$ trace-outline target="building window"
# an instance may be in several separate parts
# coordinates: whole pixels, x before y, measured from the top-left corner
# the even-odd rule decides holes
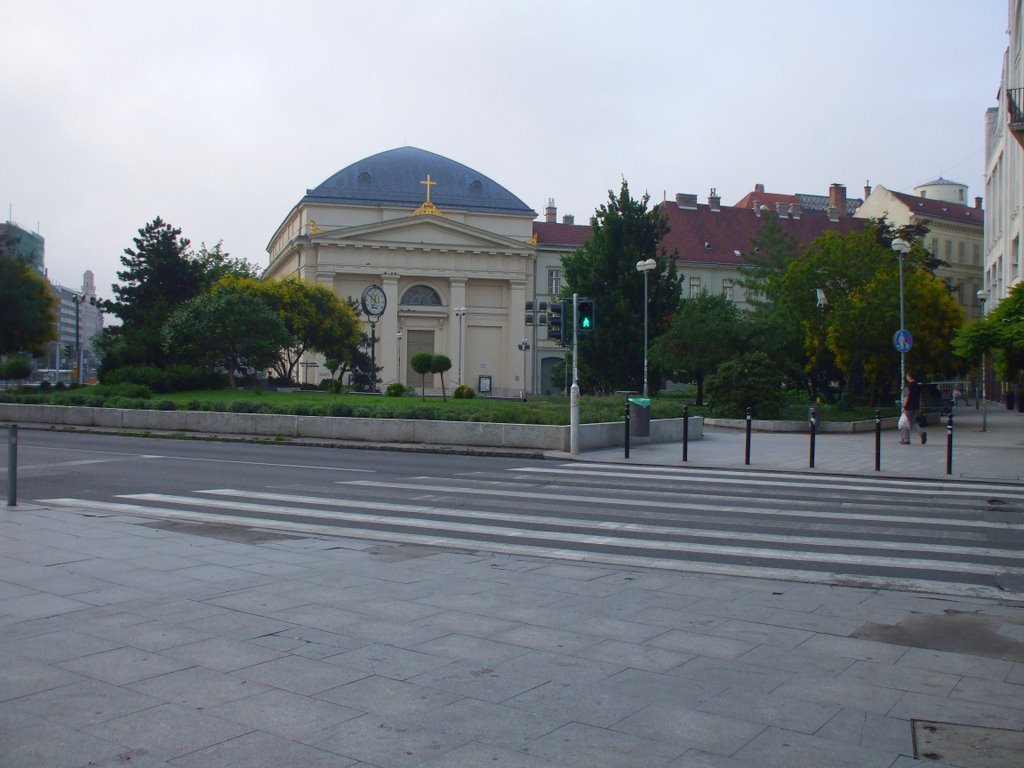
[[[980,244],[974,244],[973,249],[973,264],[976,266],[981,266],[981,248]]]
[[[966,244],[962,241],[958,243],[958,260],[961,264],[965,263],[966,257]]]
[[[700,294],[701,290],[701,277],[691,277],[689,280],[689,297],[692,298]]]
[[[722,293],[725,298],[730,301],[734,301],[734,282],[730,279],[722,279]]]
[[[937,258],[939,257],[939,246],[937,238],[932,239],[931,251],[932,255]]]
[[[561,291],[561,269],[548,269],[547,274],[548,290],[548,294],[553,295],[558,295]]]
[[[945,256],[948,263],[952,260],[952,240],[945,240]]]
[[[402,295],[400,305],[428,306],[440,306],[442,303],[439,295],[434,289],[424,285],[415,285],[410,288]]]

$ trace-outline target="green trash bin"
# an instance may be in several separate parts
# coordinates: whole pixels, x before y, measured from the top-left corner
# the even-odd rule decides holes
[[[636,397],[628,397],[630,420],[630,432],[631,436],[642,437],[649,437],[650,433],[650,398]]]

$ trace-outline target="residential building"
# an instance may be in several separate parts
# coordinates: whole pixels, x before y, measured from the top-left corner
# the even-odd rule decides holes
[[[766,193],[762,184],[757,184],[754,191],[745,196],[734,206],[723,206],[715,188],[711,190],[706,203],[698,203],[697,194],[679,193],[673,201],[664,201],[659,207],[666,217],[671,230],[662,242],[668,253],[676,253],[677,267],[683,281],[682,298],[691,297],[703,291],[712,294],[722,293],[741,306],[747,306],[746,296],[740,283],[743,269],[750,264],[743,256],[752,252],[767,216],[777,217],[783,232],[793,237],[800,246],[806,246],[827,231],[849,232],[864,225],[851,217],[844,185],[832,184],[824,211],[815,196]],[[812,210],[804,209],[804,202],[812,198]]]
[[[64,374],[55,373],[51,378],[66,382],[95,383],[97,369],[100,362],[96,343],[103,328],[103,314],[97,303],[93,273],[87,270],[83,276],[83,284],[80,292],[57,284],[50,284],[57,301],[57,340],[49,344],[47,361],[36,367],[69,372]]]
[[[1002,74],[998,92],[998,106],[987,109],[985,125],[985,171],[986,199],[984,247],[984,288],[987,292],[986,311],[991,311],[1022,279],[1022,236],[1024,232],[1024,0],[1008,0],[1008,25],[1009,45],[1004,53]]]
[[[885,219],[896,227],[922,224],[927,226],[926,245],[933,255],[945,263],[935,273],[944,279],[968,319],[981,317],[982,305],[976,294],[981,287],[983,274],[984,214],[980,197],[976,198],[973,206],[967,205],[967,186],[941,177],[932,181],[916,186],[913,194],[892,191],[881,185],[865,189],[866,199],[857,211],[856,217],[863,219]]]

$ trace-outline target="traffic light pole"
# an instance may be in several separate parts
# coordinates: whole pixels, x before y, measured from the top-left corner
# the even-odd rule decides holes
[[[580,400],[580,389],[578,379],[578,325],[576,321],[578,306],[578,294],[574,293],[572,298],[573,304],[572,381],[570,392],[570,453],[578,456],[579,450]]]

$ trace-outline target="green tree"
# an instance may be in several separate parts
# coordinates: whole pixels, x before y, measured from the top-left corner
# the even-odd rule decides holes
[[[978,360],[983,352],[995,354],[995,369],[999,379],[1008,382],[1014,382],[1018,398],[1022,395],[1021,388],[1024,378],[1024,283],[1017,283],[996,308],[985,317],[959,329],[953,340],[954,351],[961,359],[973,362]]]
[[[899,358],[890,341],[899,324],[899,259],[890,246],[894,230],[883,223],[871,222],[862,230],[845,233],[830,231],[813,241],[805,252],[790,262],[778,283],[777,300],[785,313],[798,321],[803,331],[807,373],[819,383],[836,370],[843,399],[853,401],[865,399],[872,404],[899,391]],[[907,323],[914,335],[914,348],[906,365],[926,374],[947,370],[951,362],[950,339],[963,320],[959,309],[943,282],[932,273],[933,262],[920,240],[916,240],[904,258],[904,289]]]
[[[650,357],[665,369],[675,381],[694,381],[697,386],[696,404],[703,405],[705,379],[723,362],[739,353],[743,346],[743,325],[739,311],[735,304],[723,294],[710,295],[702,292],[696,296],[683,300],[680,308],[674,315],[666,332],[655,340],[651,347]]]
[[[661,246],[669,225],[658,208],[648,209],[649,195],[636,200],[631,197],[627,182],[623,180],[617,197],[610,189],[608,202],[597,210],[592,235],[580,249],[562,259],[565,297],[574,293],[594,299],[596,307],[596,327],[593,333],[580,336],[578,366],[583,387],[591,391],[610,391],[620,389],[641,389],[643,380],[643,350],[644,280],[648,280],[648,337],[654,340],[668,328],[671,316],[678,308],[681,292],[681,278],[677,272],[674,258]],[[637,271],[636,263],[653,258],[658,266],[645,275]],[[661,371],[654,367],[649,378],[654,382],[660,382]]]
[[[198,265],[203,276],[203,281],[206,286],[211,287],[222,278],[230,276],[248,278],[259,278],[262,272],[259,267],[244,259],[233,257],[223,250],[223,243],[220,241],[211,248],[207,248],[206,244],[202,243],[198,252],[191,258]]]
[[[434,372],[434,354],[427,352],[421,352],[413,355],[410,361],[410,365],[415,372],[421,375],[421,397],[425,401],[425,389],[426,391],[425,378],[426,374]]]
[[[766,419],[777,419],[782,409],[782,374],[765,352],[756,351],[743,354],[726,361],[708,379],[707,385],[711,401],[711,412],[715,417],[738,418],[745,416],[746,408],[751,407],[753,418]]]
[[[181,230],[173,227],[158,217],[139,230],[133,248],[126,248],[121,258],[124,269],[116,273],[120,283],[112,287],[115,299],[103,302],[103,310],[121,318],[121,325],[105,328],[100,343],[104,358],[103,368],[107,370],[133,364],[162,365],[166,363],[162,337],[163,326],[171,313],[179,304],[196,296],[204,286],[203,266],[190,257],[189,240],[181,237]]]
[[[248,368],[263,369],[276,359],[279,349],[291,340],[284,323],[267,303],[260,284],[252,278],[224,277],[209,290],[181,304],[171,312],[164,326],[162,336],[165,349],[170,353],[194,363],[220,367],[227,371],[229,386],[235,387],[235,373]]]
[[[0,355],[24,352],[38,354],[44,353],[47,343],[56,339],[56,298],[45,278],[38,274],[28,261],[15,255],[16,241],[12,238],[4,238],[4,242],[0,242]]]
[[[292,341],[283,346],[274,365],[274,372],[284,380],[293,381],[298,363],[307,352],[313,351],[342,360],[352,360],[360,339],[358,318],[350,305],[341,301],[333,291],[325,286],[307,282],[296,277],[278,281],[269,281],[263,284],[269,300],[276,309],[289,332]]]
[[[7,381],[15,379],[24,379],[29,377],[32,372],[32,366],[30,358],[25,355],[15,355],[0,361],[0,379]]]
[[[452,368],[452,362],[450,358],[442,354],[434,354],[431,359],[430,370],[433,373],[439,374],[441,382],[443,401],[446,401],[445,381],[444,374]]]

